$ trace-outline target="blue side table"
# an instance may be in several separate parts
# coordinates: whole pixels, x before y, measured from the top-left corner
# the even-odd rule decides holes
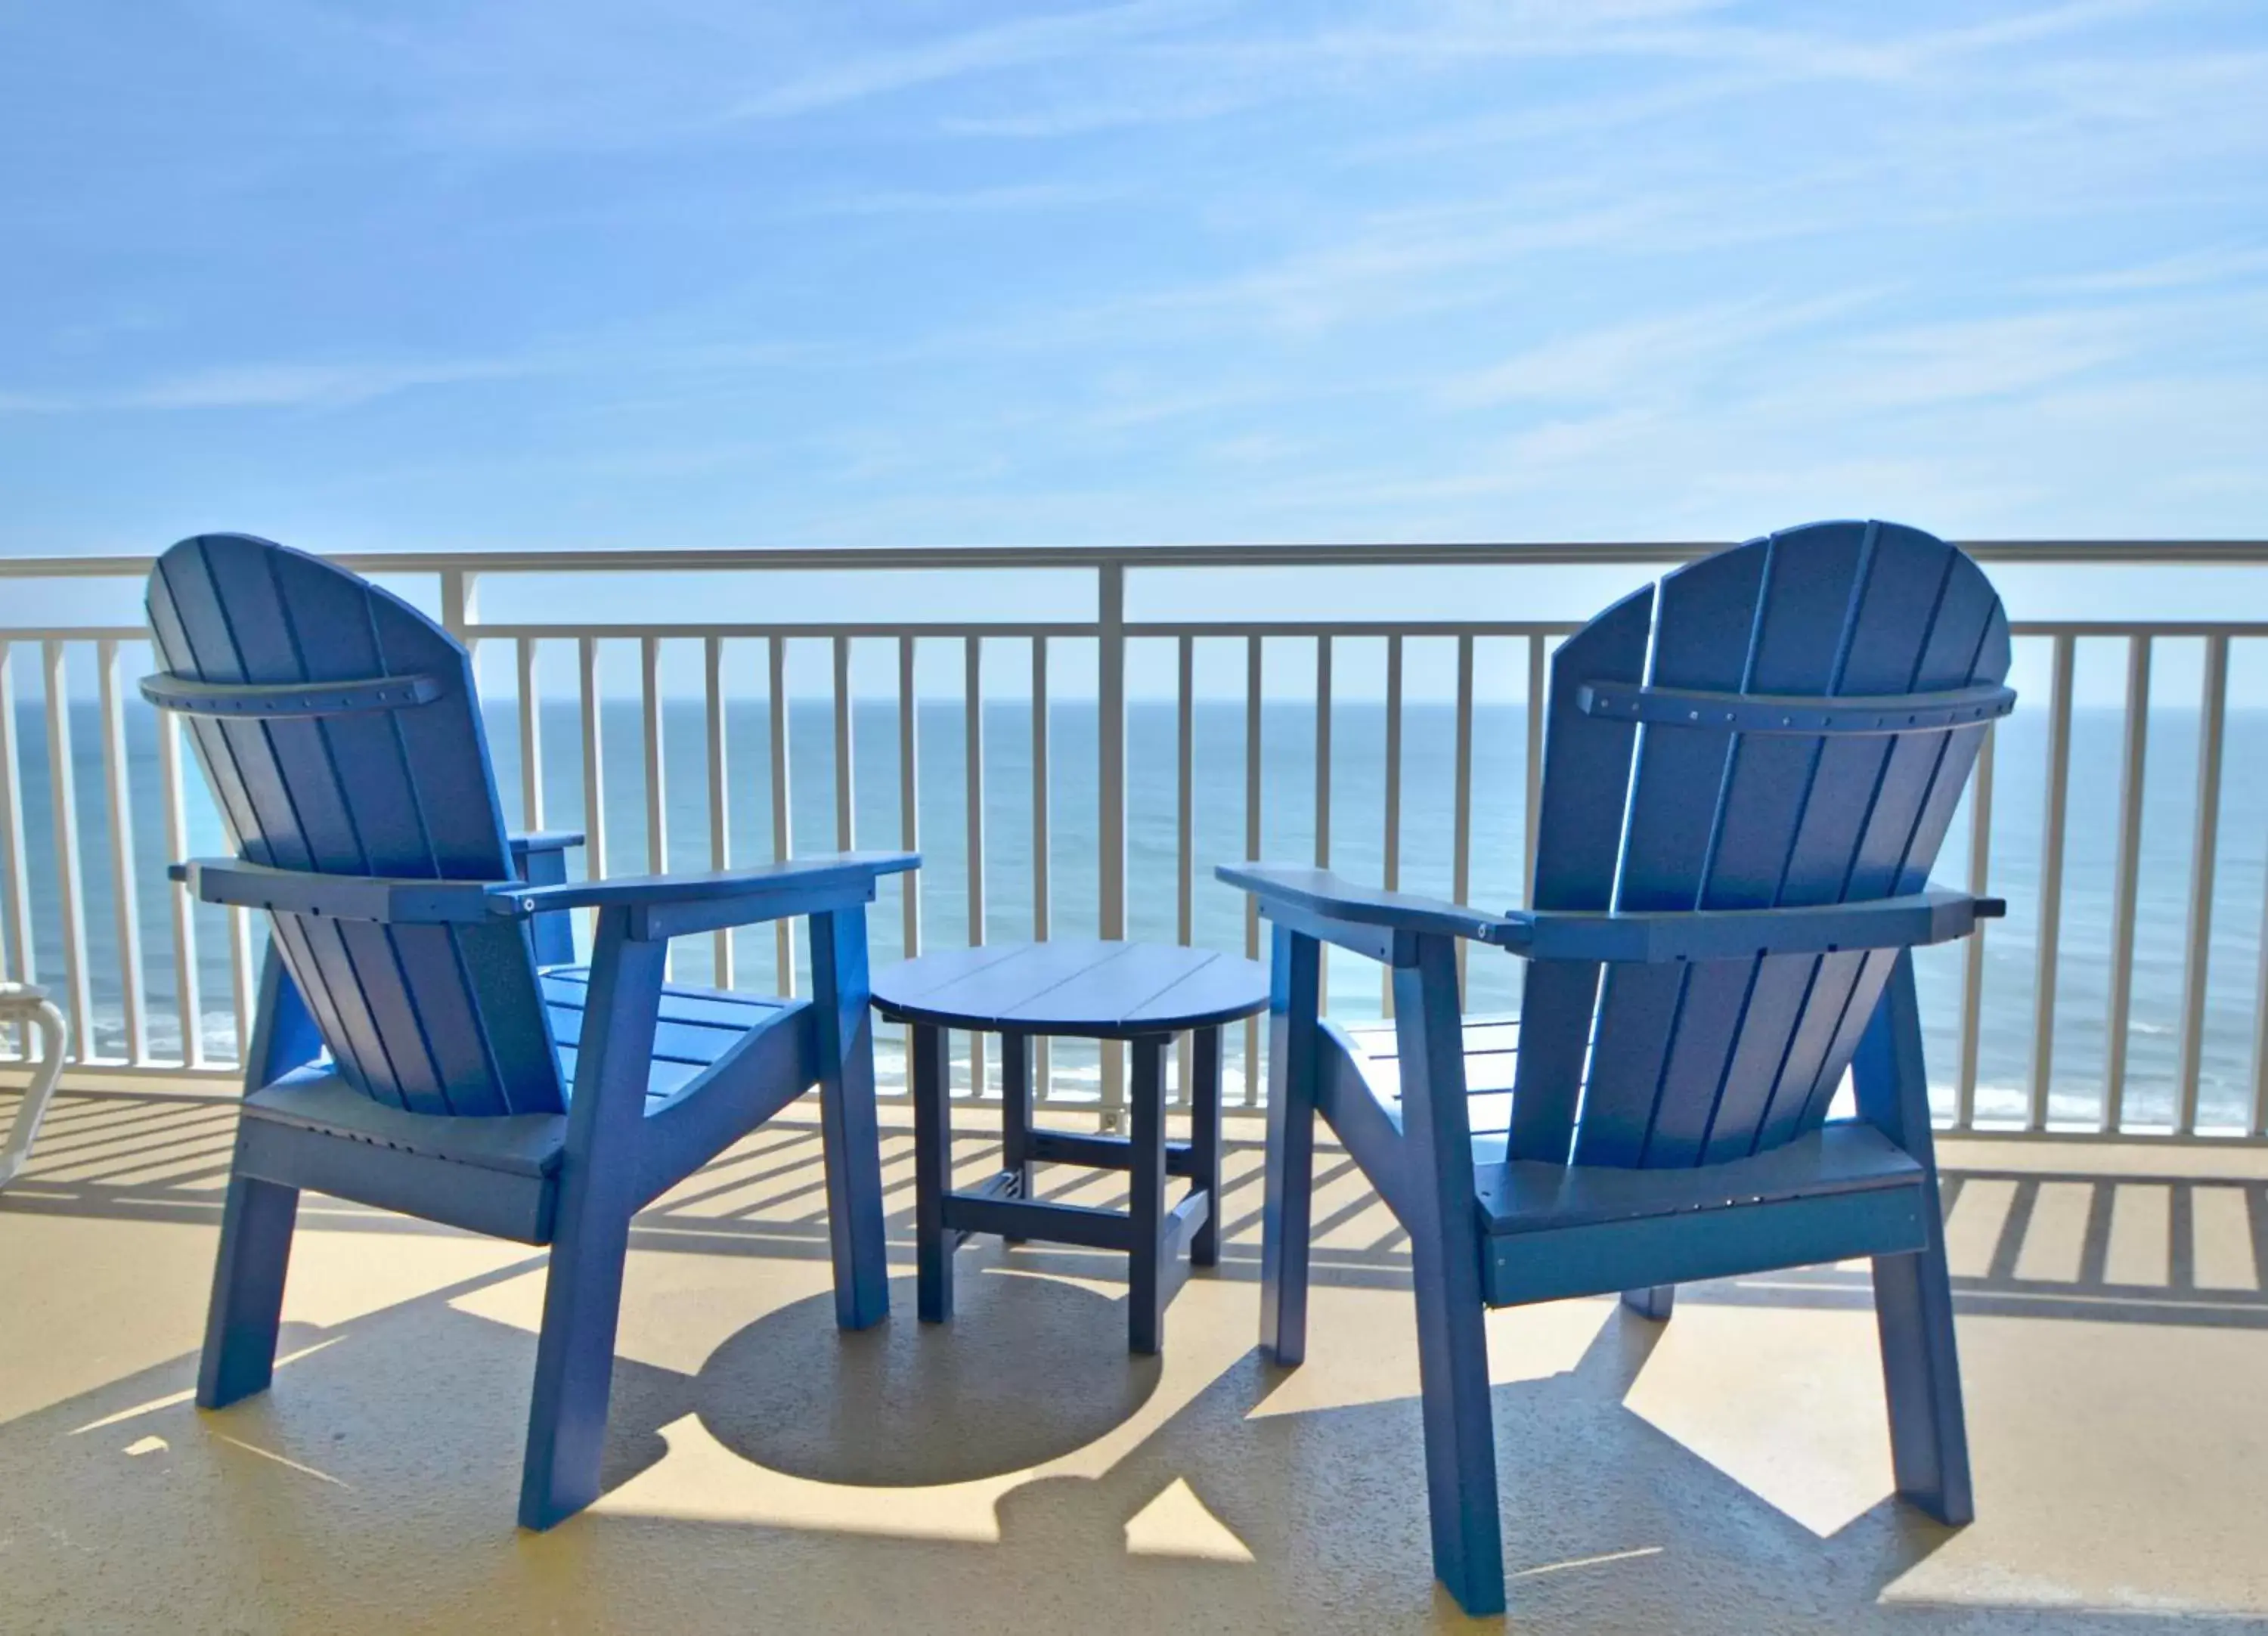
[[[873,1000],[884,1018],[912,1025],[911,1073],[915,1112],[918,1309],[924,1322],[945,1322],[953,1313],[952,1253],[970,1233],[986,1233],[1123,1251],[1130,1255],[1130,1350],[1154,1354],[1162,1345],[1167,1264],[1186,1242],[1193,1266],[1217,1261],[1219,1229],[1221,1025],[1267,1008],[1269,972],[1254,961],[1186,947],[1126,942],[1052,941],[990,945],[926,955],[875,975]],[[1032,1126],[1031,1040],[1038,1035],[1131,1042],[1130,1133],[1123,1139],[1038,1129]],[[1004,1168],[971,1190],[952,1190],[947,1029],[999,1034],[1002,1043]],[[1031,1167],[1040,1161],[1124,1170],[1132,1177],[1127,1212],[1034,1200]],[[1164,1063],[1173,1035],[1192,1030],[1192,1140],[1165,1139]],[[1189,1178],[1189,1193],[1169,1212],[1163,1202],[1167,1175]]]

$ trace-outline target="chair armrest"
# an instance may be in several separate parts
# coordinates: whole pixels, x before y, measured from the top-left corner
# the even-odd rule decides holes
[[[615,878],[543,886],[512,884],[490,888],[492,913],[516,917],[577,907],[625,910],[631,915],[630,936],[647,941],[843,908],[871,901],[880,876],[919,868],[918,853],[877,851],[824,855],[733,870]]]
[[[658,938],[826,910],[871,900],[879,876],[918,867],[918,853],[873,852],[823,856],[730,871],[545,885],[339,875],[263,866],[233,859],[192,859],[167,871],[200,901],[280,912],[396,925],[477,924],[498,918],[517,919],[580,906],[632,911],[635,938]]]
[[[188,887],[192,897],[205,903],[279,912],[386,924],[478,924],[497,914],[492,901],[497,883],[342,875],[264,866],[231,859],[196,859],[169,866],[168,877]]]
[[[1944,942],[1968,936],[1978,920],[2000,917],[2006,910],[2002,901],[1933,888],[1913,894],[1867,903],[1748,910],[1627,912],[1532,911],[1506,916],[1502,932],[1487,940],[1528,958],[1620,963],[1663,963],[1779,954],[1905,947]]]
[[[508,846],[513,859],[519,860],[532,853],[537,854],[556,852],[582,846],[586,843],[584,831],[558,829],[513,833],[507,836]]]
[[[1408,938],[1440,934],[1481,941],[1500,941],[1507,924],[1504,917],[1432,897],[1359,886],[1320,868],[1250,862],[1217,866],[1218,880],[1252,893],[1263,911],[1280,925],[1394,964],[1409,964]]]

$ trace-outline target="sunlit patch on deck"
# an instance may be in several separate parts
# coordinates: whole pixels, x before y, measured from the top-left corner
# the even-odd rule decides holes
[[[1178,1477],[1124,1525],[1128,1551],[1130,1555],[1179,1558],[1218,1562],[1250,1563],[1255,1559],[1249,1549],[1207,1507],[1185,1478]]]

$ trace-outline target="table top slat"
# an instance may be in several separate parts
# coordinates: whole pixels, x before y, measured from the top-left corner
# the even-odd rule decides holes
[[[872,982],[875,1003],[889,1019],[976,1029],[1101,1038],[1131,1038],[1226,1022],[1265,1009],[1269,996],[1268,971],[1256,962],[1211,950],[1123,941],[1053,940],[944,951],[880,971]]]

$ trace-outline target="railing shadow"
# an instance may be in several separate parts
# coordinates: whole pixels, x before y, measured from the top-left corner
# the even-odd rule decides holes
[[[1944,1191],[1957,1305],[1967,1315],[2268,1329],[2268,1179],[2166,1174],[2054,1172],[1970,1168],[1945,1171]],[[59,1098],[30,1168],[0,1198],[0,1212],[217,1226],[235,1116],[229,1102],[158,1094],[82,1094]],[[638,1248],[689,1253],[824,1260],[828,1255],[819,1131],[792,1114],[762,1129],[641,1212],[633,1228]],[[1361,1287],[1407,1286],[1407,1240],[1344,1153],[1326,1150],[1318,1164],[1314,1275],[1317,1282]],[[1833,1307],[1870,1303],[1868,1272],[1859,1264],[1803,1269],[1689,1286],[1684,1298],[1714,1302]],[[1222,1279],[1258,1279],[1259,1146],[1232,1141],[1224,1179]],[[892,1126],[882,1133],[887,1212],[894,1249],[910,1246],[913,1214],[911,1133]],[[421,1234],[450,1230],[333,1198],[308,1200],[304,1223],[316,1230]],[[1113,1279],[1123,1277],[1121,1256],[1031,1243],[1012,1252],[1016,1264],[1035,1271]],[[1055,1167],[1042,1170],[1038,1197],[1107,1205],[1123,1198],[1123,1177]],[[964,1136],[956,1145],[956,1172],[971,1183],[995,1167],[998,1149],[988,1139]]]

